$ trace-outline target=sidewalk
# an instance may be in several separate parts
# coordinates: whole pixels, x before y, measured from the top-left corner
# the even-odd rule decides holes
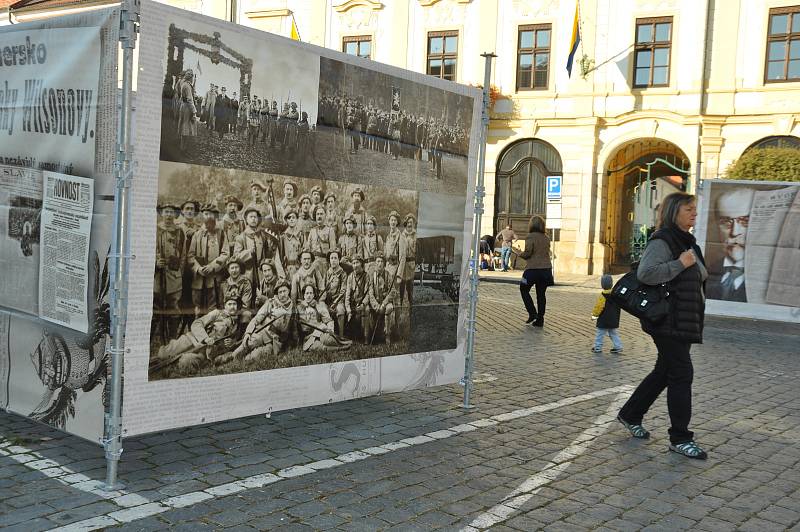
[[[600,287],[600,275],[591,275],[575,274],[555,271],[554,276],[556,286],[571,286],[584,288],[597,289]],[[522,270],[511,270],[504,272],[498,270],[496,271],[480,271],[479,275],[481,282],[518,284],[522,274]],[[613,277],[615,281],[622,275],[618,275]]]

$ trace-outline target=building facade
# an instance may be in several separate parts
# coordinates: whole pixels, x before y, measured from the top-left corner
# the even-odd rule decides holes
[[[672,190],[695,190],[699,180],[716,178],[749,147],[774,144],[800,145],[800,0],[579,0],[581,40],[571,75],[566,70],[577,0],[163,0],[170,4],[289,37],[293,23],[301,40],[462,83],[477,85],[483,83],[483,51],[496,53],[491,80],[499,95],[492,105],[485,178],[487,194],[482,233],[495,234],[507,223],[524,235],[531,214],[544,215],[553,237],[556,271],[594,274],[625,269],[640,249],[660,198]],[[547,201],[548,177],[560,178],[560,200]]]

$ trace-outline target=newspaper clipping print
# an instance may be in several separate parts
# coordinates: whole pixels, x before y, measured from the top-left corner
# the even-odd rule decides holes
[[[800,304],[800,201],[800,184],[730,181],[706,181],[703,193],[707,215],[705,230],[705,251],[709,273],[706,295],[709,300],[717,300],[732,308],[739,305],[766,305],[799,308]]]
[[[94,181],[91,179],[44,171],[44,195],[41,218],[41,254],[39,278],[39,301],[40,317],[49,321],[72,328],[84,333],[88,332],[87,292],[89,247],[94,201]]]
[[[114,182],[112,171],[117,120],[116,97],[119,12],[115,8],[0,27],[0,136],[0,267],[0,406],[97,443],[103,434],[104,396],[108,365],[105,350],[109,329],[108,285],[109,281],[108,253],[112,225]]]

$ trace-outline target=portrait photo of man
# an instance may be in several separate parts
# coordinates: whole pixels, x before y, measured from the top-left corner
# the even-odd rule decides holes
[[[739,302],[746,302],[745,263],[747,234],[750,215],[755,189],[739,187],[721,193],[716,197],[709,215],[709,238],[717,238],[722,251],[722,256],[709,264],[709,273],[706,296],[711,299]]]

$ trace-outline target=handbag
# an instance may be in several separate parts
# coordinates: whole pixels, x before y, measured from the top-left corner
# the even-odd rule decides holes
[[[640,282],[637,276],[636,268],[634,268],[619,279],[610,292],[604,296],[616,304],[623,310],[640,319],[655,323],[662,321],[670,312],[669,291],[666,283],[655,285],[647,285]]]

